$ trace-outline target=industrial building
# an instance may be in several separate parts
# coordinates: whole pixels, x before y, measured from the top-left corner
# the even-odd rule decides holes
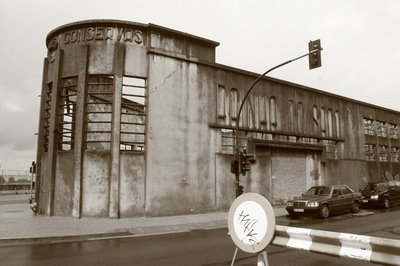
[[[215,63],[215,51],[219,43],[156,25],[114,20],[89,20],[64,25],[50,32],[46,40],[48,54],[44,60],[37,156],[36,198],[38,214],[79,217],[105,217],[114,218],[171,215],[227,211],[235,196],[235,177],[230,171],[230,163],[234,156],[234,130],[238,122],[240,131],[239,145],[255,155],[256,162],[240,181],[246,191],[256,192],[264,196],[273,204],[281,204],[315,184],[346,184],[357,190],[368,180],[377,180],[400,172],[399,151],[400,144],[398,128],[400,123],[400,112],[285,81],[266,77],[259,82],[246,101],[240,121],[236,121],[238,108],[249,86],[259,74]]]

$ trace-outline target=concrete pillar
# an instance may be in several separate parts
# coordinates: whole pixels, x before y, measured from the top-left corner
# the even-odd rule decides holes
[[[122,86],[124,67],[125,48],[124,45],[118,43],[115,45],[114,62],[114,89],[112,109],[111,153],[110,183],[109,212],[109,218],[119,218],[119,209],[120,177],[120,159],[121,115]]]
[[[40,106],[39,123],[38,127],[37,144],[36,168],[35,193],[35,203],[39,204],[41,181],[42,176],[41,173],[41,165],[43,153],[44,126],[45,110],[46,93],[47,89],[48,71],[48,59],[44,58],[43,66],[42,83]],[[36,207],[39,208],[39,206]]]
[[[63,59],[63,50],[59,49],[56,53],[55,60],[53,64],[55,65],[55,70],[51,78],[51,80],[53,83],[51,96],[52,98],[50,109],[51,112],[50,117],[49,131],[48,150],[48,159],[49,161],[47,171],[49,179],[49,184],[50,190],[48,210],[49,215],[52,216],[54,213],[54,204],[55,182],[56,168],[58,145],[58,133],[59,110],[60,79],[62,69]]]
[[[80,68],[79,68],[77,89],[76,112],[75,126],[74,149],[74,158],[73,177],[74,181],[73,194],[72,216],[75,218],[81,218],[82,177],[83,157],[84,143],[83,138],[84,140],[85,115],[86,91],[88,62],[89,46],[82,46],[80,60],[79,64]]]

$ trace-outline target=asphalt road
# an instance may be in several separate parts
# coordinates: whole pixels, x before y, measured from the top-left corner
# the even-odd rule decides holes
[[[0,265],[81,265],[174,265],[205,265],[209,266],[230,265],[234,253],[235,247],[227,233],[227,229],[217,229],[215,230],[201,230],[174,234],[140,237],[119,238],[91,241],[49,244],[43,244],[0,247]],[[293,220],[288,217],[282,217],[277,220],[277,224],[301,227],[306,227],[316,229],[369,235],[400,239],[400,233],[393,229],[400,227],[400,206],[385,211],[365,210],[358,215],[347,214],[333,217],[326,220],[303,218]],[[269,265],[294,265],[298,266],[305,265],[372,265],[368,262],[327,256],[310,252],[271,246],[267,247]],[[257,265],[256,255],[239,251],[234,265]]]

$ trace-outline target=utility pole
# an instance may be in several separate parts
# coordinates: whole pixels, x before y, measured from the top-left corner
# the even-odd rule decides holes
[[[231,161],[231,168],[231,172],[235,174],[235,179],[236,197],[240,196],[243,192],[243,187],[240,186],[239,182],[239,178],[240,174],[245,175],[248,170],[250,170],[248,164],[250,159],[254,163],[255,161],[252,155],[248,156],[246,152],[241,151],[239,145],[239,129],[240,117],[245,101],[252,90],[257,83],[265,76],[272,71],[283,66],[298,60],[304,57],[309,56],[309,69],[313,69],[321,66],[321,53],[322,49],[320,39],[314,41],[310,41],[308,45],[309,52],[305,54],[277,65],[271,68],[259,76],[257,78],[252,84],[247,91],[240,105],[237,116],[235,132],[235,154],[236,152],[235,160]],[[242,165],[246,165],[245,169],[241,171]],[[238,167],[232,167],[234,165],[238,165]],[[246,156],[243,155],[246,154]]]

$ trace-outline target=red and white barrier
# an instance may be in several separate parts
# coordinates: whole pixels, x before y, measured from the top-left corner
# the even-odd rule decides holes
[[[271,243],[274,245],[299,249],[307,250],[318,253],[350,258],[368,261],[376,263],[381,263],[389,265],[400,265],[400,240],[388,239],[376,237],[352,234],[326,231],[276,225],[275,230],[275,235]]]

